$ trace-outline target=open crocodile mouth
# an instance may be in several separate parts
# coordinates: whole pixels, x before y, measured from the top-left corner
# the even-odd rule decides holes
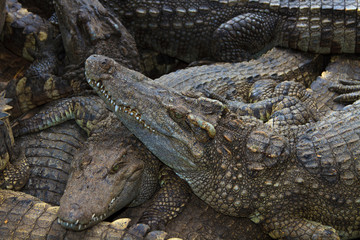
[[[94,88],[107,104],[109,106],[111,106],[111,110],[116,113],[117,113],[121,112],[126,114],[134,119],[146,129],[147,129],[152,132],[156,132],[156,130],[154,129],[147,123],[143,120],[139,111],[131,107],[124,103],[120,103],[119,100],[114,100],[105,88],[101,81],[96,81],[89,78],[87,78],[87,81],[92,88]]]

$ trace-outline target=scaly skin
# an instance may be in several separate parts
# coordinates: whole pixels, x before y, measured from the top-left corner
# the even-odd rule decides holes
[[[323,59],[322,56],[297,53],[291,50],[287,49],[274,48],[259,58],[248,62],[236,63],[220,63],[211,65],[196,67],[192,67],[174,72],[163,76],[154,81],[158,83],[192,95],[198,95],[199,92],[208,97],[214,98],[228,104],[231,109],[242,115],[252,115],[265,121],[272,119],[274,125],[297,125],[316,120],[323,114],[319,112],[311,95],[302,85],[309,86],[319,74]]]
[[[81,0],[57,0],[54,1],[60,29],[64,43],[65,50],[70,63],[74,65],[83,64],[87,57],[94,53],[99,53],[119,60],[132,69],[140,70],[139,57],[135,42],[133,38],[118,19],[112,15],[96,0],[89,1]]]
[[[187,181],[195,194],[217,211],[233,216],[250,217],[253,221],[261,224],[266,232],[273,238],[324,239],[354,238],[360,235],[359,223],[356,217],[360,210],[358,195],[360,188],[357,166],[359,162],[360,109],[359,102],[340,111],[330,112],[326,120],[291,129],[292,135],[283,135],[283,129],[274,129],[271,125],[247,116],[239,116],[230,112],[226,106],[215,100],[204,98],[188,97],[173,90],[148,80],[140,74],[124,68],[111,59],[100,56],[90,56],[86,62],[86,74],[88,81],[123,123],[164,163],[174,170],[180,177]]]
[[[82,230],[92,226],[111,215],[115,212],[127,206],[137,206],[150,198],[158,187],[158,179],[160,163],[120,122],[111,112],[107,110],[99,97],[76,97],[60,101],[46,106],[41,111],[30,118],[19,121],[13,128],[16,135],[39,131],[73,118],[89,135],[88,139],[75,155],[73,170],[69,178],[65,193],[60,201],[59,221],[64,227],[76,230]],[[171,185],[167,188],[163,187],[162,191],[168,196],[164,202],[164,197],[160,196],[159,201],[155,203],[154,210],[143,222],[148,224],[155,228],[161,223],[165,223],[175,217],[183,209],[189,197],[189,189],[184,187],[171,190]],[[178,186],[185,184],[177,178]],[[174,210],[173,205],[174,201],[178,205]]]
[[[162,208],[168,206],[163,204],[171,199],[163,200],[172,192],[166,191],[159,191],[149,201],[137,207],[126,208],[118,217],[125,218],[131,218],[133,223],[146,222],[150,224],[155,220],[165,225],[164,229],[170,236],[185,239],[192,237],[196,237],[200,239],[266,239],[266,235],[261,232],[260,226],[252,223],[249,219],[230,217],[216,212],[199,199],[193,195],[181,214],[166,224],[162,221],[167,218],[161,215],[174,212],[159,212],[158,204],[162,204]],[[29,182],[22,191],[45,200],[54,202],[58,201],[65,188],[63,185],[67,180],[67,174],[70,174],[70,170],[64,161],[71,161],[73,158],[70,153],[78,141],[74,140],[73,136],[69,136],[69,133],[75,136],[79,137],[81,130],[73,123],[68,122],[42,131],[41,132],[28,135],[16,139],[19,147],[28,146],[25,152],[31,167],[31,173]],[[112,143],[102,143],[98,148],[103,149],[101,151],[95,147],[101,143],[92,137],[93,141],[85,141],[82,149],[74,156],[73,171],[74,176],[82,175],[87,173],[91,173],[91,169],[109,165],[110,159],[114,150],[111,150]],[[168,189],[173,192],[183,187],[179,185],[179,181],[172,177],[168,170],[162,171],[161,183],[169,185]],[[83,177],[75,178],[68,182],[68,191],[75,190],[78,194],[75,194],[76,202],[84,196],[80,194],[78,189],[85,184]],[[113,192],[116,188],[116,184],[111,184],[107,189],[97,188],[95,192],[93,188],[87,194],[92,196],[97,195],[101,196]],[[78,163],[82,157],[91,155],[94,156],[92,162],[84,168],[79,168]],[[140,149],[130,148],[127,154],[128,158],[135,153],[129,151],[137,151]],[[108,179],[97,179],[95,173],[96,185]],[[175,204],[181,204],[181,202],[175,201],[170,205],[173,209]],[[139,153],[138,159],[132,159],[137,162],[142,161]],[[34,142],[40,138],[41,144],[39,145]],[[122,150],[117,145],[116,154]],[[60,238],[60,231],[58,237],[54,232],[53,237]],[[51,164],[44,171],[44,166]],[[95,207],[99,207],[90,205],[89,209]],[[88,152],[95,149],[95,153]],[[112,137],[112,142],[117,138]],[[41,154],[41,158],[35,156]],[[109,161],[104,161],[104,159],[109,159]],[[164,198],[160,201],[159,202],[159,198]],[[145,171],[142,175],[146,175]],[[149,220],[146,219],[150,216]]]
[[[21,152],[15,156],[13,149],[15,144],[12,129],[10,125],[9,119],[9,115],[7,111],[11,109],[11,106],[7,105],[10,100],[5,97],[5,93],[4,91],[0,93],[0,153],[0,187],[2,188],[19,190],[24,186],[27,181],[29,177],[29,166],[22,152]],[[16,162],[16,165],[13,164]]]
[[[21,191],[32,195],[52,205],[59,205],[61,196],[63,195],[70,173],[72,160],[74,159],[74,155],[86,142],[87,137],[84,131],[75,124],[76,123],[69,122],[44,130],[38,133],[29,134],[21,137],[16,138],[16,142],[15,149],[24,149],[25,155],[30,167],[30,173],[29,180],[22,189]]]
[[[311,88],[318,107],[320,112],[327,112],[331,110],[340,110],[344,108],[344,103],[348,104],[358,99],[359,97],[359,92],[354,92],[357,82],[360,78],[360,67],[359,69],[360,62],[358,57],[342,55],[342,56],[336,55],[331,57],[330,63],[327,66],[324,72],[312,83]],[[355,84],[352,89],[351,83]],[[344,93],[345,88],[348,93]]]
[[[161,231],[153,232],[149,232],[149,226],[142,224],[138,224],[128,228],[129,221],[131,220],[127,218],[119,219],[113,222],[103,222],[92,228],[81,232],[76,232],[64,229],[56,222],[58,207],[54,207],[38,199],[27,194],[8,190],[0,190],[0,229],[1,239],[10,239],[14,240],[25,239],[65,239],[69,240],[86,239],[127,239],[134,240],[148,238],[152,236],[155,239],[164,239],[167,234]]]
[[[49,36],[52,34],[57,35],[57,28],[51,24],[48,20],[42,18],[38,15],[28,11],[27,9],[23,8],[21,4],[16,0],[6,0],[6,7],[7,15],[4,28],[4,37],[3,41],[6,47],[19,56],[21,56],[33,62],[34,58],[28,51],[30,49],[35,50],[36,48],[34,36],[35,35],[42,41],[53,38],[55,36]]]
[[[33,44],[32,48],[38,47],[38,52],[33,56],[37,59],[26,72],[24,77],[11,81],[6,88],[7,97],[17,100],[13,104],[14,108],[11,113],[14,118],[38,106],[57,99],[66,97],[82,92],[89,87],[85,81],[83,64],[87,57],[93,53],[98,53],[113,57],[122,62],[130,68],[140,70],[139,58],[134,39],[132,37],[123,26],[119,20],[111,15],[96,1],[86,1],[78,0],[76,1],[57,1],[55,6],[57,14],[59,18],[59,26],[61,33],[61,37],[54,34],[58,32],[48,21],[43,19],[36,15],[36,17],[41,23],[39,28],[42,29],[49,25],[49,29],[40,31],[39,36],[34,38],[31,31],[25,37],[31,39]],[[29,28],[32,29],[28,18],[23,17],[20,13],[33,14],[28,12],[21,8],[21,4],[14,4],[14,8],[12,20],[10,24],[14,22],[21,23],[21,30]],[[65,50],[67,58],[64,63],[58,65],[57,52],[62,49],[61,40],[63,40]],[[57,66],[66,65],[65,70]],[[9,30],[14,32],[17,28],[9,28]],[[56,35],[51,38],[45,38],[49,35]],[[7,36],[15,37],[7,33]],[[24,39],[22,38],[18,37],[15,39]]]
[[[140,48],[150,48],[180,59],[189,62],[205,58],[210,58],[220,61],[234,61],[245,60],[255,56],[276,45],[308,52],[325,53],[360,53],[360,39],[357,15],[359,9],[357,0],[342,0],[338,1],[332,0],[327,2],[315,1],[256,1],[224,0],[174,1],[167,0],[155,1],[133,1],[101,0],[105,7],[120,16],[123,23],[134,36]]]
[[[220,63],[184,69],[165,75],[155,80],[157,82],[172,88],[183,91],[208,90],[226,98],[234,99],[240,99],[246,102],[250,102],[250,90],[254,83],[260,80],[273,80],[277,83],[285,81],[295,81],[303,84],[308,87],[320,73],[323,62],[323,58],[319,55],[306,54],[297,52],[287,49],[277,48],[273,48],[258,59],[239,63]]]

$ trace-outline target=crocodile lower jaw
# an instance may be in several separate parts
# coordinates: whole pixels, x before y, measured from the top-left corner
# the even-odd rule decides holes
[[[86,229],[100,222],[108,217],[118,210],[119,209],[114,208],[114,207],[116,200],[120,197],[114,197],[111,201],[108,208],[109,208],[109,211],[99,216],[95,216],[97,215],[94,213],[91,218],[89,222],[85,223],[80,223],[79,219],[74,222],[69,222],[58,217],[57,222],[64,228],[76,231],[81,231]]]
[[[71,223],[61,219],[62,218],[58,218],[57,222],[63,227],[69,229],[77,231],[81,231],[88,228],[105,219],[106,217],[107,219],[108,214],[105,213],[97,217],[94,213],[89,223],[84,224],[80,224],[78,219],[75,223]]]

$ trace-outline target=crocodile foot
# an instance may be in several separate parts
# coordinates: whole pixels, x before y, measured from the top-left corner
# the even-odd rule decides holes
[[[355,101],[360,99],[360,80],[339,80],[339,83],[333,84],[329,87],[330,91],[334,91],[335,92],[340,93],[340,95],[334,98],[334,101],[340,103],[351,103]]]

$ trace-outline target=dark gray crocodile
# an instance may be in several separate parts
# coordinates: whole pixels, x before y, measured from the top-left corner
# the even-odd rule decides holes
[[[138,224],[128,227],[130,220],[129,218],[124,218],[111,222],[103,222],[94,227],[82,232],[76,232],[62,228],[56,221],[58,208],[41,201],[39,199],[24,193],[7,190],[0,190],[0,238],[13,240],[22,239],[65,239],[69,240],[88,239],[114,239],[118,240],[123,239],[135,240],[144,239],[165,239],[167,234],[162,231],[149,231],[149,226],[142,224]]]
[[[15,139],[16,141],[15,149],[17,148],[24,149],[24,153],[30,168],[30,173],[29,180],[21,190],[21,191],[32,195],[52,205],[59,205],[61,196],[63,195],[71,169],[71,164],[75,154],[86,142],[87,137],[85,132],[73,122],[68,122],[42,131],[38,133],[29,134]]]
[[[175,1],[166,0],[154,1],[132,1],[100,0],[106,8],[120,16],[123,23],[134,36],[140,48],[151,48],[186,61],[190,62],[204,58],[211,58],[221,61],[235,61],[244,60],[255,56],[276,45],[308,52],[325,53],[360,53],[360,39],[358,21],[357,17],[359,9],[357,0],[302,1],[298,0],[293,1],[223,0]]]
[[[334,239],[359,237],[360,226],[356,217],[360,210],[358,194],[360,186],[358,177],[360,124],[360,103],[356,102],[340,111],[330,112],[325,120],[288,129],[272,128],[271,124],[264,123],[248,116],[242,116],[232,113],[227,106],[216,100],[200,97],[189,97],[147,79],[141,74],[124,68],[111,59],[100,56],[90,56],[86,62],[86,74],[88,81],[123,123],[163,162],[170,167],[182,178],[187,181],[194,193],[217,211],[231,216],[248,217],[253,221],[261,224],[264,230],[273,238],[322,239]]]

